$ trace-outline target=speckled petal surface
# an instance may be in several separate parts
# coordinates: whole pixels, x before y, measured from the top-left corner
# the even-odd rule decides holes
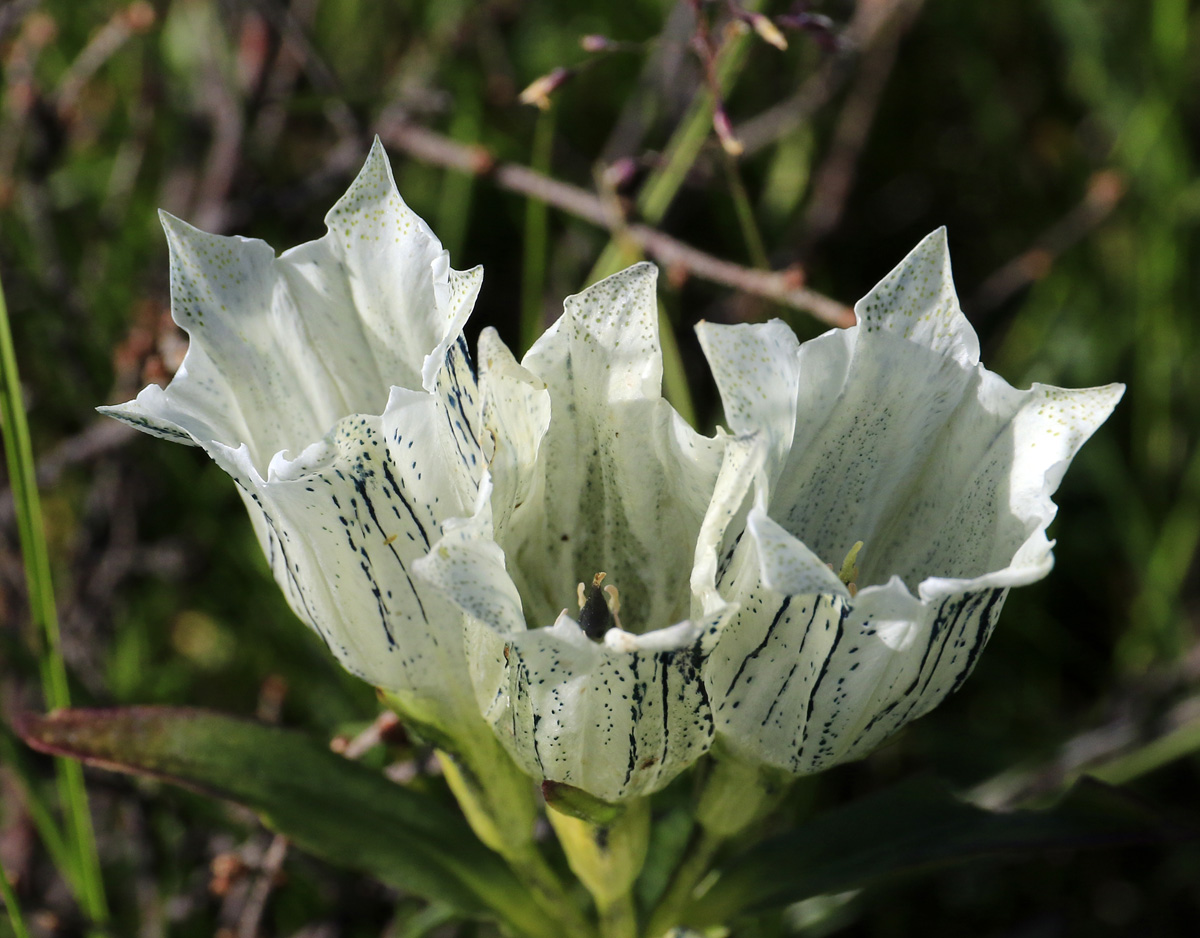
[[[391,386],[454,392],[447,384],[473,384],[468,371],[447,377],[445,364],[462,356],[456,346],[481,282],[481,271],[454,272],[438,240],[403,202],[395,188],[386,156],[377,141],[359,176],[326,218],[329,231],[324,237],[276,256],[264,241],[207,234],[165,214],[162,219],[170,247],[172,315],[191,339],[183,365],[167,389],[149,386],[133,402],[103,411],[158,435],[206,446],[210,440],[234,447],[244,444],[262,475],[275,452],[303,450],[349,413],[381,413]]]
[[[693,432],[661,396],[661,367],[654,266],[640,263],[564,301],[564,314],[530,349],[521,364],[547,387],[551,403],[551,422],[540,448],[539,464],[544,486],[537,508],[514,518],[506,550],[515,564],[539,579],[523,590],[529,610],[539,622],[552,622],[560,609],[573,604],[575,585],[603,570],[620,592],[625,628],[640,633],[682,620],[689,615],[691,556],[720,465],[722,444]],[[663,549],[681,552],[675,563],[664,558]]]
[[[604,642],[592,642],[565,613],[553,626],[506,635],[475,621],[468,626],[468,652],[477,689],[494,689],[490,697],[480,696],[482,711],[514,759],[534,777],[574,785],[605,801],[616,802],[658,790],[705,753],[712,740],[712,717],[699,669],[698,637],[704,625],[685,623],[647,636],[617,635],[614,628]]]
[[[797,346],[787,343],[777,324],[705,327],[700,334],[730,418],[740,432],[762,431],[773,443],[755,485],[754,501],[718,589],[740,608],[705,667],[719,735],[746,756],[803,775],[864,754],[904,724],[934,707],[966,679],[993,628],[1009,588],[1041,579],[1053,564],[1046,532],[1056,510],[1051,498],[1076,451],[1110,414],[1124,390],[1119,385],[1075,391],[1039,385],[1021,392],[979,364],[978,340],[957,304],[943,230],[926,237],[856,308],[859,324]],[[834,573],[857,540],[864,542],[852,592]],[[751,363],[758,363],[769,377],[752,374]]]
[[[453,451],[422,451],[444,417],[436,397],[396,388],[382,417],[357,415],[343,419],[328,436],[292,459],[277,456],[265,481],[249,463],[244,449],[218,453],[218,461],[233,475],[255,521],[255,527],[277,582],[297,615],[314,630],[349,671],[410,701],[414,710],[442,719],[465,713],[472,702],[462,650],[461,613],[415,575],[412,567],[439,534],[441,516],[464,511],[453,481],[459,469]]]
[[[462,613],[412,575],[412,565],[440,534],[443,520],[471,513],[484,469],[477,384],[461,329],[479,289],[481,271],[453,272],[439,242],[398,196],[386,155],[377,140],[362,170],[326,218],[327,235],[277,256],[263,241],[207,234],[164,215],[171,255],[172,314],[192,339],[183,365],[168,388],[147,387],[134,402],[101,410],[159,436],[200,445],[236,480],[273,573],[298,616],[317,632],[346,669],[408,701],[413,712],[438,721],[475,710],[462,648]]]
[[[709,507],[727,440],[700,437],[660,397],[661,364],[653,267],[641,264],[566,300],[564,314],[518,365],[493,333],[483,334],[479,355],[484,434],[495,444],[473,517],[448,523],[443,537],[417,566],[418,574],[445,592],[468,617],[468,658],[479,707],[515,760],[534,777],[574,785],[607,800],[620,800],[659,789],[708,749],[712,719],[699,670],[704,650],[734,609],[712,591],[694,604],[691,583],[698,539],[714,554],[750,480],[736,479],[737,495]],[[619,592],[619,624],[594,641],[577,624],[577,587],[602,571]]]

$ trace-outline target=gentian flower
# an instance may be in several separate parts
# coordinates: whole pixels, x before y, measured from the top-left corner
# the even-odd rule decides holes
[[[799,345],[783,323],[700,327],[699,333],[733,431],[759,434],[764,440],[751,503],[742,522],[731,527],[718,563],[717,590],[739,610],[724,629],[703,670],[722,750],[800,776],[864,755],[901,727],[934,707],[966,680],[996,624],[1009,589],[1044,578],[1054,562],[1046,530],[1057,510],[1051,499],[1075,453],[1110,413],[1124,391],[1121,385],[1071,391],[1039,384],[1019,392],[980,364],[977,336],[958,307],[943,230],[929,236],[856,306],[858,325]]]
[[[478,443],[475,381],[461,331],[480,286],[482,271],[455,272],[435,235],[399,198],[385,153],[377,140],[359,176],[326,217],[327,235],[277,256],[264,241],[207,234],[163,213],[170,249],[172,314],[191,339],[184,363],[168,387],[148,386],[130,403],[100,410],[156,436],[202,447],[236,482],[276,579],[297,615],[316,631],[347,670],[394,694],[410,715],[445,732],[464,720],[478,720],[462,647],[462,615],[412,573],[413,564],[439,535],[443,519],[471,512],[483,467]]]
[[[417,566],[418,574],[441,587],[468,615],[467,652],[481,708],[518,764],[536,778],[570,785],[608,802],[619,801],[659,789],[709,749],[713,720],[699,667],[731,608],[710,589],[707,600],[691,586],[697,544],[712,552],[747,485],[713,496],[728,439],[701,437],[661,397],[661,363],[654,267],[641,263],[566,300],[563,314],[518,364],[494,333],[484,332],[478,349],[479,381],[489,466],[473,516],[445,525],[445,535]]]
[[[929,710],[967,678],[1011,588],[1041,578],[1051,566],[1052,495],[1073,455],[1115,405],[1122,388],[1015,390],[980,365],[977,339],[956,304],[942,233],[931,235],[857,307],[859,325],[800,345],[783,324],[699,328],[734,434],[699,435],[663,400],[654,267],[639,264],[567,299],[562,316],[518,363],[492,330],[481,335],[477,378],[461,332],[480,285],[481,271],[455,272],[435,236],[402,202],[378,141],[360,175],[327,217],[327,235],[277,256],[263,241],[208,235],[164,214],[171,255],[172,312],[192,339],[183,365],[168,387],[149,386],[133,402],[103,411],[152,434],[199,446],[236,481],[272,570],[293,608],[350,671],[388,692],[397,709],[452,755],[446,773],[482,838],[503,852],[528,858],[534,806],[526,775],[617,803],[658,791],[721,740],[722,753],[798,775],[862,755],[903,724]]]

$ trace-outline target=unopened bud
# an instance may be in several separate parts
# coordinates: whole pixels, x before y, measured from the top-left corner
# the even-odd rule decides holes
[[[771,19],[760,13],[748,13],[750,24],[762,39],[771,45],[782,51],[786,50],[788,46],[787,41],[783,34]]]
[[[618,47],[616,43],[604,36],[599,34],[589,34],[580,38],[580,46],[585,52],[594,53],[613,51]]]
[[[723,107],[718,107],[715,111],[713,117],[713,125],[722,146],[726,153],[734,157],[740,156],[744,149],[743,145],[734,134],[733,128],[728,116]]]
[[[523,90],[519,97],[521,103],[534,105],[543,110],[548,110],[550,106],[550,95],[568,81],[574,74],[573,70],[562,67],[557,67],[550,72],[538,78]]]

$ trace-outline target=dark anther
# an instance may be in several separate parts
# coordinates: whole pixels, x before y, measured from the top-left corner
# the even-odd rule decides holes
[[[590,587],[580,584],[581,602],[579,620],[579,625],[590,639],[600,641],[613,625],[613,618],[604,593],[601,588],[606,573],[596,574]]]

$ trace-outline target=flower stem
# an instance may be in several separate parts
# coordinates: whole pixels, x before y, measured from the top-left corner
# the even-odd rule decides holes
[[[522,276],[522,301],[520,347],[523,354],[543,332],[543,292],[545,285],[548,221],[548,210],[545,202],[530,198],[526,203],[524,238],[524,258]],[[531,163],[531,168],[542,174],[549,174],[553,148],[555,115],[553,108],[539,113],[535,127]]]
[[[600,920],[600,935],[604,938],[637,938],[638,934],[636,912],[634,902],[631,894],[627,892],[606,906],[599,908]]]
[[[697,826],[685,858],[677,869],[650,918],[646,934],[652,938],[663,935],[671,928],[681,924],[686,907],[691,901],[696,888],[704,878],[717,851],[723,842],[723,838],[712,835],[702,827]]]

